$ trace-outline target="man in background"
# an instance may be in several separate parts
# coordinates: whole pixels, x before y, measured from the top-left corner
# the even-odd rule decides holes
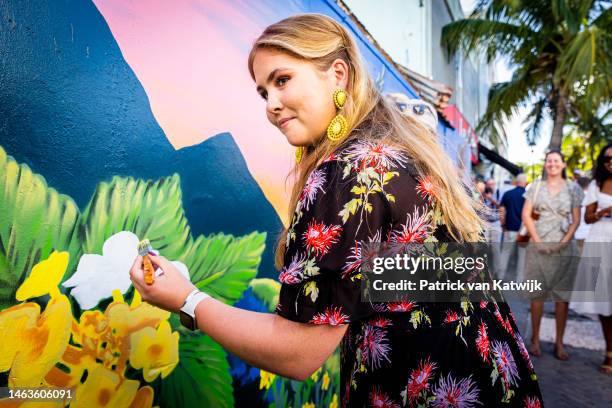
[[[514,278],[518,281],[522,278],[522,273],[524,258],[524,254],[523,249],[518,246],[516,242],[517,235],[521,225],[521,216],[523,207],[525,200],[523,196],[527,182],[527,176],[523,173],[519,173],[516,178],[516,187],[506,192],[502,197],[500,204],[500,222],[503,232],[503,244],[501,250],[500,270],[501,274],[500,278],[510,280]],[[516,260],[516,275],[508,273],[511,269],[510,261]]]

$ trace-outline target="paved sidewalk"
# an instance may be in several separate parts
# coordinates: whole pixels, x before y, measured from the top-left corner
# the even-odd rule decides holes
[[[544,401],[545,407],[559,408],[572,407],[612,407],[612,375],[606,375],[599,373],[597,369],[603,360],[603,346],[601,329],[593,330],[596,326],[591,319],[573,314],[570,310],[570,321],[574,329],[567,331],[565,337],[566,349],[571,358],[567,361],[561,361],[554,358],[553,353],[553,343],[545,340],[554,338],[554,322],[553,303],[548,303],[545,308],[545,313],[541,328],[542,348],[542,356],[538,358],[531,356],[539,379]],[[528,346],[531,335],[529,313],[529,304],[512,301],[511,306],[520,330]],[[594,350],[593,343],[598,349],[601,344],[601,350]],[[587,330],[580,330],[586,326]]]

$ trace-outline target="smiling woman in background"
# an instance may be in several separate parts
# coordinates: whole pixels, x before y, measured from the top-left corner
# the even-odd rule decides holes
[[[525,194],[526,199],[522,214],[522,220],[528,231],[534,244],[528,247],[525,259],[525,279],[535,279],[543,284],[543,291],[533,292],[531,304],[532,334],[530,352],[537,357],[541,356],[539,333],[545,298],[551,298],[555,301],[556,335],[553,355],[559,360],[568,360],[569,356],[564,348],[563,339],[568,313],[569,301],[575,277],[575,266],[568,259],[577,260],[578,252],[576,242],[572,239],[580,223],[580,209],[584,194],[579,185],[567,180],[565,158],[559,150],[552,150],[545,155],[543,177],[530,185]],[[537,214],[535,220],[532,213]]]
[[[442,406],[539,406],[541,398],[533,367],[508,306],[493,302],[467,303],[363,302],[361,298],[360,242],[421,243],[426,241],[478,242],[483,235],[483,223],[477,212],[478,206],[459,179],[455,168],[432,131],[401,111],[381,95],[367,71],[354,39],[339,23],[324,15],[308,14],[291,17],[269,26],[255,42],[247,63],[258,92],[265,101],[266,116],[296,149],[295,183],[290,203],[291,223],[281,235],[275,256],[282,286],[275,314],[257,313],[228,306],[200,292],[163,257],[150,256],[165,272],[152,286],[144,283],[140,256],[131,271],[132,282],[146,301],[171,311],[181,311],[187,325],[197,327],[246,362],[279,375],[304,380],[323,364],[340,343],[341,347],[341,398],[344,406],[382,406],[391,407],[425,405]]]

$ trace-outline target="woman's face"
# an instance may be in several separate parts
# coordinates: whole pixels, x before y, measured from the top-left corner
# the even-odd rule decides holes
[[[257,51],[253,60],[253,71],[258,92],[266,102],[266,113],[268,120],[284,134],[290,144],[296,146],[305,146],[315,143],[325,134],[326,129],[336,112],[332,97],[335,89],[346,87],[346,62],[337,59],[328,70],[322,71],[313,64],[279,51],[264,48]]]
[[[564,171],[566,165],[563,161],[561,156],[557,153],[551,153],[546,156],[544,167],[546,171],[546,174],[553,177],[561,175],[562,171]]]
[[[606,162],[604,161],[604,165],[608,172],[612,173],[612,159],[607,159],[608,161]],[[605,158],[612,158],[612,148],[607,148],[604,154],[604,159],[605,161],[606,159]]]

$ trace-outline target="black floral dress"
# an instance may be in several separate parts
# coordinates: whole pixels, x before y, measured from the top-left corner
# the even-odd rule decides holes
[[[360,297],[360,242],[418,243],[449,239],[435,203],[435,192],[427,178],[420,178],[410,160],[402,151],[384,144],[354,139],[331,156],[310,174],[298,203],[288,232],[284,266],[279,276],[282,286],[276,312],[281,316],[294,321],[314,324],[349,325],[341,344],[341,400],[343,406],[358,407],[478,407],[542,407],[541,397],[534,369],[508,304],[491,302],[423,303],[408,301],[385,303],[363,302]]]

